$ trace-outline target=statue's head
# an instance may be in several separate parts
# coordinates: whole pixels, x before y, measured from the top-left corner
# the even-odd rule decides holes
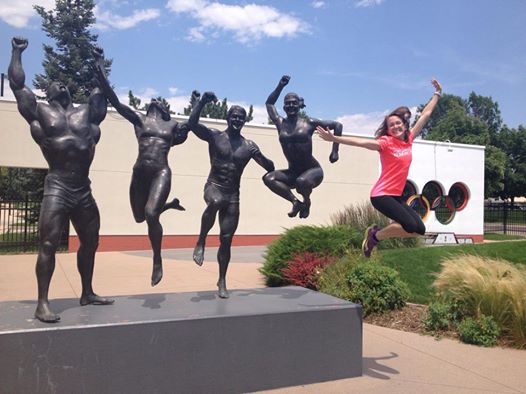
[[[50,101],[61,101],[65,100],[68,104],[71,102],[71,98],[69,90],[66,85],[60,82],[53,82],[48,86],[47,93],[47,99]]]
[[[228,127],[235,130],[240,131],[245,124],[247,115],[246,111],[243,107],[236,105],[232,105],[229,109],[227,113],[227,121]]]
[[[305,106],[303,98],[301,98],[298,94],[290,92],[285,95],[284,100],[284,106],[283,108],[285,112],[288,116],[293,116],[298,114],[300,110],[304,108]]]
[[[169,104],[167,107],[162,101],[152,98],[147,110],[146,116],[147,114],[147,116],[155,111],[158,111],[161,115],[163,120],[165,121],[169,121],[171,120]]]

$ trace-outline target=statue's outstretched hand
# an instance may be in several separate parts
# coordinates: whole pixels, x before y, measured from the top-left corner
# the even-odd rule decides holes
[[[339,157],[339,153],[334,151],[332,151],[329,158],[330,163],[336,163],[334,162],[338,161]]]
[[[279,85],[283,87],[287,85],[288,84],[290,80],[290,76],[286,75],[284,75],[280,80]]]
[[[18,50],[23,51],[27,48],[28,44],[28,40],[26,38],[20,37],[13,37],[11,42],[12,44],[12,48],[15,49],[20,49]]]
[[[213,102],[217,102],[218,100],[214,92],[204,92],[201,98],[201,100],[205,103]]]

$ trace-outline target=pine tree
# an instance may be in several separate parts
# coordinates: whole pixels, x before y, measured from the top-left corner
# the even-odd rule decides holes
[[[55,0],[55,10],[46,11],[42,6],[33,6],[42,19],[42,28],[46,35],[55,41],[56,50],[53,46],[44,44],[45,58],[43,62],[44,73],[35,76],[33,83],[36,88],[45,91],[52,82],[58,81],[67,85],[73,101],[77,103],[82,103],[86,102],[93,87],[93,71],[94,59],[92,55],[92,49],[96,44],[98,36],[89,32],[89,27],[95,23],[95,17],[93,11],[95,4],[93,0]],[[106,75],[110,74],[111,60],[105,60]]]

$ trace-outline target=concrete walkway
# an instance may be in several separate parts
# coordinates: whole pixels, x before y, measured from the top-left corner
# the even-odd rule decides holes
[[[496,393],[526,393],[526,351],[510,349],[476,347],[445,339],[438,341],[431,337],[363,324],[363,377],[267,391],[267,393]],[[215,256],[218,248],[211,248],[206,252],[204,265],[200,267],[191,262],[191,249],[164,250],[164,277],[161,283],[154,288],[150,287],[151,263],[151,252],[105,252],[97,254],[93,286],[98,294],[106,296],[215,290],[218,272]],[[0,255],[0,300],[36,300],[35,255]],[[263,279],[257,269],[261,266],[263,249],[259,247],[237,247],[233,249],[227,278],[229,290],[264,287]],[[51,306],[56,298],[78,298],[80,293],[80,280],[76,267],[76,254],[57,254],[56,267],[50,289]]]

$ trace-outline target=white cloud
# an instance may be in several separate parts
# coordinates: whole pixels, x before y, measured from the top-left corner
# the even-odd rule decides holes
[[[103,11],[96,5],[94,12],[97,22],[96,27],[102,30],[113,28],[121,30],[131,28],[142,22],[158,18],[160,15],[160,10],[153,8],[133,11],[132,15],[124,16],[116,15],[109,11]]]
[[[187,13],[198,22],[198,26],[191,28],[188,33],[188,39],[195,41],[205,41],[209,32],[212,36],[220,31],[233,33],[236,40],[245,44],[267,37],[277,38],[286,37],[293,37],[298,34],[308,32],[308,25],[303,21],[291,15],[283,14],[273,7],[253,4],[242,5],[232,5],[204,0],[191,1],[187,0],[169,0],[166,5],[169,10],[177,14]]]
[[[2,0],[0,3],[0,19],[13,27],[20,28],[28,27],[30,18],[38,15],[33,8],[33,2],[16,0]],[[54,0],[40,0],[37,4],[47,9],[51,9],[54,8],[55,2]]]
[[[190,94],[186,95],[179,95],[175,94],[180,90],[176,87],[170,87],[169,90],[171,96],[167,97],[164,97],[170,105],[170,110],[176,113],[183,114],[184,108],[188,106],[190,97]],[[150,104],[151,98],[155,98],[160,95],[159,91],[153,88],[149,87],[139,91],[133,91],[134,96],[141,100],[141,107],[145,104]],[[128,105],[129,100],[128,95],[129,88],[122,87],[118,89],[117,95],[122,104]]]
[[[315,0],[317,1],[312,1],[311,6],[314,8],[321,8],[325,6],[325,1]]]
[[[388,109],[384,111],[380,111],[367,113],[349,114],[338,117],[339,118],[335,119],[343,124],[345,133],[351,133],[362,134],[372,136],[384,118],[389,112]]]
[[[342,123],[344,127],[344,133],[363,134],[363,135],[374,136],[375,132],[382,122],[385,116],[389,114],[394,108],[382,111],[377,111],[366,113],[348,114],[338,117],[336,120]],[[417,107],[409,107],[412,114],[412,119],[414,119],[416,113]],[[410,122],[411,125],[412,120]]]
[[[363,8],[368,7],[377,6],[382,4],[384,0],[361,0],[355,3],[356,8],[357,7],[361,7]]]

